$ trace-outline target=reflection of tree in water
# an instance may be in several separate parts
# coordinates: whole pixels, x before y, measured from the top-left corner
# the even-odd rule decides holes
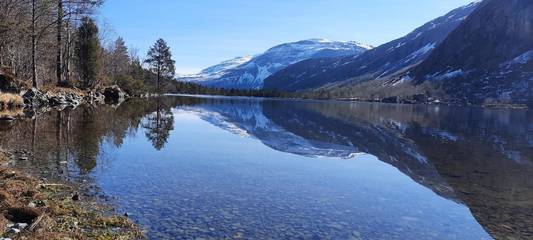
[[[101,132],[99,128],[98,115],[99,114],[95,114],[94,109],[87,107],[83,107],[81,113],[81,115],[78,120],[80,127],[74,136],[74,140],[77,144],[77,145],[82,147],[77,148],[75,160],[77,164],[80,168],[82,172],[89,172],[96,167],[97,161],[97,157],[99,153],[100,147],[100,138]]]
[[[145,134],[148,140],[152,142],[152,144],[156,150],[162,150],[167,142],[170,135],[170,131],[173,131],[174,118],[170,108],[165,107],[159,98],[156,101],[157,106],[156,111],[148,115],[142,126],[146,130]]]
[[[287,132],[315,142],[336,143],[328,146],[355,146],[360,151],[369,153],[394,166],[422,185],[443,196],[468,206],[474,216],[495,239],[533,239],[533,177],[533,124],[533,111],[489,110],[473,108],[458,108],[350,103],[324,102],[299,102],[261,101],[263,116]],[[251,108],[259,103],[248,100],[185,98],[174,97],[157,99],[131,99],[116,108],[105,106],[94,107],[84,106],[61,112],[49,112],[34,118],[0,125],[0,146],[7,150],[25,147],[36,153],[36,159],[25,161],[30,165],[42,165],[50,173],[64,170],[61,162],[73,162],[86,174],[102,161],[97,161],[104,141],[110,146],[120,147],[126,137],[131,134],[135,135],[139,127],[144,128],[146,136],[157,150],[163,149],[173,129],[172,107],[195,106],[213,111],[222,106],[220,113],[234,112],[239,113],[247,111],[228,111],[226,107],[235,105],[237,110]],[[247,129],[254,129],[256,121],[241,121],[244,117],[233,117],[233,123]],[[260,139],[262,132],[248,131]],[[428,161],[418,161],[417,156],[424,156]],[[224,115],[231,120],[232,115]]]

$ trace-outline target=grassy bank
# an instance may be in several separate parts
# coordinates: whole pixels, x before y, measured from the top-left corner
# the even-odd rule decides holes
[[[93,201],[81,198],[76,194],[77,190],[76,186],[68,183],[49,183],[35,178],[8,167],[9,160],[4,153],[0,151],[0,212],[0,237],[15,239],[131,239],[142,239],[143,235],[141,230],[126,217],[113,215],[109,208]]]

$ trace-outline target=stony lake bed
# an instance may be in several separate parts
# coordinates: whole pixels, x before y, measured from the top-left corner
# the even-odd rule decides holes
[[[528,178],[533,172],[533,112],[526,110],[369,103],[177,96],[168,96],[148,100],[132,99],[115,106],[96,106],[81,105],[74,109],[47,112],[36,118],[3,123],[0,127],[0,146],[13,154],[13,167],[50,181],[62,181],[82,185],[80,196],[94,198],[111,207],[119,215],[126,215],[145,230],[148,239],[426,239],[525,239],[533,237],[533,181]]]

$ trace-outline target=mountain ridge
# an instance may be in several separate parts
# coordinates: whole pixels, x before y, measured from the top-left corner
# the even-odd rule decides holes
[[[477,8],[479,2],[474,2],[469,4],[455,9],[443,16],[437,18],[425,24],[411,32],[405,36],[389,42],[372,49],[356,57],[350,57],[323,59],[316,59],[306,60],[293,65],[271,76],[265,80],[265,88],[275,89],[283,91],[297,91],[321,87],[328,84],[346,81],[360,82],[369,81],[387,75],[391,75],[403,69],[416,64],[428,56],[432,49],[434,48],[473,11]]]
[[[270,48],[263,53],[255,56],[247,61],[237,65],[232,65],[231,68],[225,68],[223,72],[217,72],[215,77],[208,77],[213,75],[198,74],[191,78],[178,78],[177,81],[189,81],[193,80],[197,83],[208,86],[226,88],[249,89],[259,89],[263,87],[263,80],[272,74],[288,66],[306,59],[317,58],[325,58],[343,56],[351,56],[358,55],[367,50],[372,48],[371,46],[353,41],[332,41],[324,39],[308,39],[295,42],[281,44]],[[203,70],[202,73],[209,69],[215,68],[221,64]]]

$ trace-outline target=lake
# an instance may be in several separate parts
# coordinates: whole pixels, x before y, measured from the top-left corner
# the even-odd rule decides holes
[[[81,106],[75,109],[48,112],[34,118],[0,125],[0,147],[35,153],[30,159],[16,162],[18,166],[48,178],[90,183],[85,194],[95,195],[146,228],[150,239],[466,239],[533,239],[533,111],[522,110],[413,105],[397,105],[328,101],[306,101],[215,97],[169,96],[156,99],[132,99],[117,106]]]

